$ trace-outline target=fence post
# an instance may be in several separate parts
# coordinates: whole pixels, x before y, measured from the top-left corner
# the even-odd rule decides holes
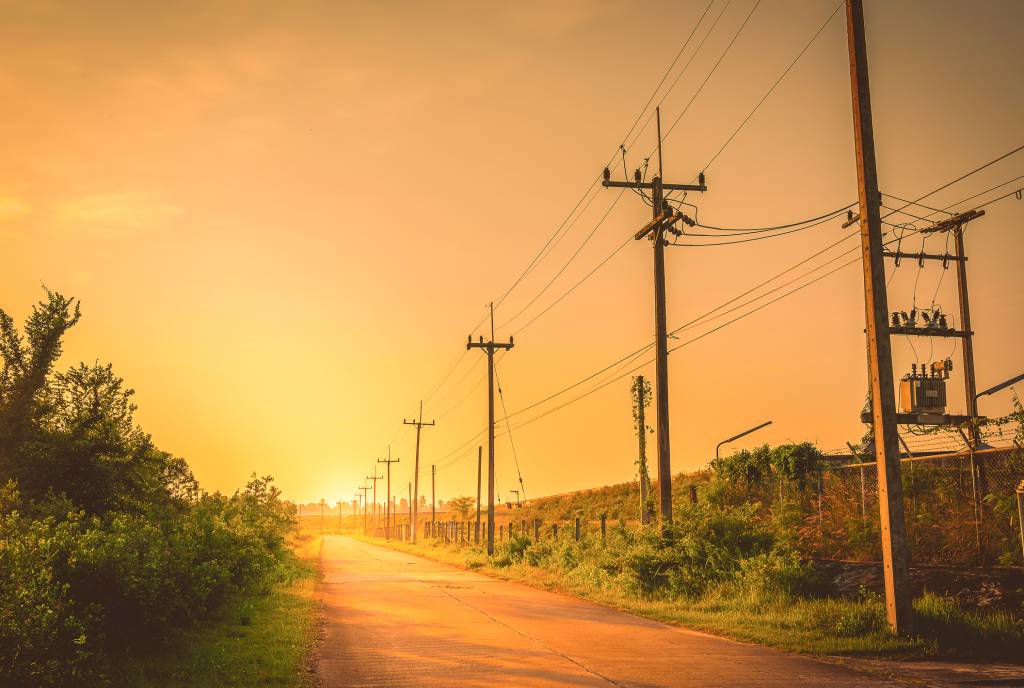
[[[689,486],[689,495],[691,504],[695,504],[698,502],[697,491],[697,487],[694,483]]]
[[[540,519],[534,518],[534,540],[539,542],[540,536],[540,527],[541,523]]]
[[[504,525],[499,525],[499,542],[503,541],[504,539]]]
[[[601,536],[602,540],[602,544],[605,544],[606,540],[606,524],[607,518],[606,514],[602,513],[600,517]]]
[[[866,499],[865,466],[860,466],[860,472],[861,504],[862,518],[863,523],[867,521]]]
[[[575,519],[575,540],[579,542],[581,535],[581,522],[580,517],[577,516]]]
[[[552,535],[553,539],[557,540],[558,538],[558,524],[553,522],[552,527]]]

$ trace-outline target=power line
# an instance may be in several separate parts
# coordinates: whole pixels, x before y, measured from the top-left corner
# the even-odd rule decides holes
[[[832,211],[818,216],[796,222],[786,224],[769,226],[740,228],[715,226],[704,224],[697,220],[696,225],[702,228],[720,231],[741,233],[756,232],[764,232],[785,229],[802,225],[817,221],[829,219],[858,204],[854,202]]]
[[[808,42],[771,86],[765,94],[702,169],[706,170],[709,168],[744,127],[808,50],[816,41],[820,35],[842,7],[843,3],[841,1],[829,16],[821,25]]]
[[[741,239],[732,239],[724,241],[712,242],[686,243],[678,243],[678,237],[668,246],[683,247],[700,247],[730,245],[775,238],[803,231],[818,226],[838,217],[842,210],[838,213],[812,224],[778,232],[773,234],[765,234],[758,231],[757,236]],[[684,230],[682,236],[715,236],[688,233]]]
[[[683,110],[676,118],[665,133],[661,140],[667,139],[673,130],[692,105],[715,72],[738,38],[761,3],[761,0],[757,0],[743,22],[719,57],[706,77]]]
[[[512,316],[504,321],[499,327],[503,328],[520,316],[538,300],[564,272],[569,266],[579,255],[597,231],[604,223],[621,198],[624,190],[616,196],[587,236],[585,237],[576,250],[540,291]]]
[[[512,451],[516,468],[518,480],[520,488],[523,492],[522,498],[526,499],[526,492],[516,451],[515,446],[511,432],[511,428],[507,433]],[[501,384],[496,364],[494,369],[495,379],[501,403],[504,419],[505,417],[505,426],[508,427],[508,417],[507,410],[503,395],[503,389]]]

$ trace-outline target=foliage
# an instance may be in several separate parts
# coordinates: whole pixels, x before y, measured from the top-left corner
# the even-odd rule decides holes
[[[639,456],[635,463],[638,467],[638,476],[641,486],[641,493],[647,496],[641,505],[642,513],[645,521],[652,521],[656,514],[656,508],[650,476],[646,450],[648,434],[653,434],[653,429],[647,424],[645,416],[641,424],[642,411],[646,410],[651,404],[651,383],[640,375],[634,379],[632,402],[632,412],[634,424],[634,430],[639,440]]]
[[[819,474],[824,456],[812,443],[805,443],[780,445],[773,448],[766,444],[751,451],[742,450],[729,456],[716,458],[711,461],[711,468],[716,475],[729,482],[744,482],[748,485],[762,484],[771,474],[778,475],[781,479],[795,483],[801,489],[806,485],[810,477]]]
[[[149,436],[135,423],[131,392],[108,364],[80,365],[55,373],[63,334],[80,319],[78,303],[47,290],[47,300],[34,306],[22,337],[7,314],[0,310],[0,479],[5,482],[0,499],[0,683],[24,686],[103,686],[111,656],[202,619],[240,590],[258,590],[281,574],[289,555],[284,541],[293,519],[270,477],[256,477],[232,496],[201,492],[185,461],[158,450]]]
[[[456,511],[460,516],[463,521],[467,520],[475,504],[475,498],[468,496],[462,496],[451,499],[448,505],[450,509]]]

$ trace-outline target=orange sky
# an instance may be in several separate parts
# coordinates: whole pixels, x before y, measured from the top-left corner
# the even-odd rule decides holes
[[[349,499],[392,440],[396,492],[410,477],[413,434],[401,426],[464,349],[466,335],[547,241],[615,150],[706,6],[701,2],[337,3],[0,3],[0,143],[5,155],[0,171],[0,305],[21,320],[45,284],[82,300],[84,317],[68,338],[65,362],[109,360],[137,391],[138,418],[162,448],[186,457],[207,489],[233,490],[253,471],[272,474],[292,499]],[[1021,144],[1024,98],[1019,34],[1024,4],[1007,2],[867,2],[866,15],[881,189],[905,198],[918,196]],[[719,440],[770,417],[775,424],[743,443],[812,440],[828,450],[862,434],[858,416],[865,390],[862,280],[853,266],[671,355],[673,468],[684,471],[705,465]],[[705,224],[736,227],[778,224],[818,215],[856,200],[844,15],[842,10],[707,172],[709,192],[697,201]],[[508,411],[520,410],[649,342],[653,328],[650,245],[630,243],[585,283],[521,333],[499,369]],[[763,2],[664,145],[667,180],[687,182],[705,165],[837,5],[831,1],[773,2]],[[529,496],[630,479],[634,454],[628,377],[512,434]],[[978,383],[983,388],[1020,372],[1022,203],[1012,198],[994,205],[968,232]],[[668,252],[669,326],[676,327],[844,236],[835,221],[788,237],[733,246],[672,249]],[[439,461],[438,492],[445,497],[475,490],[475,448],[451,454],[486,422],[483,354],[473,350],[427,403],[422,476]],[[672,82],[720,11],[721,19],[662,105],[667,127],[683,111],[753,6],[753,0],[716,0],[667,82]],[[636,196],[624,195],[550,289],[497,335],[506,338],[584,276],[650,216]],[[497,311],[499,326],[529,303],[579,247],[618,194],[596,189],[596,199]],[[890,306],[907,310],[912,297],[955,309],[954,275],[905,263],[890,282]],[[1022,153],[925,201],[941,207],[1024,173]],[[507,436],[498,441],[498,486],[504,498],[516,475]],[[655,142],[648,128],[628,153],[632,170]],[[904,339],[895,343],[897,376],[915,359]],[[1003,414],[1010,403],[1007,393],[983,400],[981,412]],[[516,417],[525,421],[576,395],[571,393]],[[958,358],[950,410],[962,409]],[[730,318],[679,334],[678,344]],[[945,340],[934,342],[933,359],[949,353]]]

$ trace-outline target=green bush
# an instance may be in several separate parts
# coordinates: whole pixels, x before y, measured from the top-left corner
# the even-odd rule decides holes
[[[201,619],[239,590],[259,590],[290,571],[285,536],[293,526],[292,512],[268,477],[256,477],[232,496],[201,492],[185,461],[158,450],[134,420],[131,393],[108,365],[80,365],[62,373],[53,373],[63,334],[79,320],[78,306],[72,300],[47,291],[47,300],[35,306],[21,337],[10,317],[0,309],[0,479],[6,484],[0,491],[0,686],[103,686],[110,657]]]

